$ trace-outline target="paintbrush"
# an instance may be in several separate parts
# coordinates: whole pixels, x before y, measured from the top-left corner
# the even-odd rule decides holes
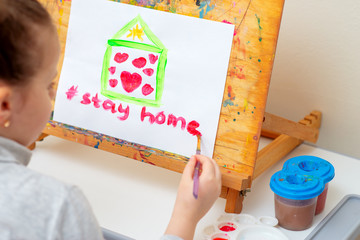
[[[199,180],[200,164],[201,166],[200,161],[197,161],[195,167],[195,169],[193,179],[194,183],[193,188],[193,194],[196,200],[198,197],[199,184]],[[201,154],[201,135],[197,135],[197,143],[196,154],[199,155]]]

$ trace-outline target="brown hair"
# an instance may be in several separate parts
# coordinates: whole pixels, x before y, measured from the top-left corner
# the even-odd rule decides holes
[[[52,21],[49,14],[37,0],[0,0],[0,79],[11,85],[17,85],[21,83],[27,83],[27,80],[35,74],[36,70],[42,64],[42,57],[39,56],[39,46],[37,32],[39,28],[52,25]]]

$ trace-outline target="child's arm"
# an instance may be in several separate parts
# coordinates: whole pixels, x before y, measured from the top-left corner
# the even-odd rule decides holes
[[[206,214],[220,194],[221,188],[221,174],[215,160],[206,157],[201,155],[196,155],[191,157],[184,170],[179,187],[177,196],[172,216],[166,231],[165,234],[170,235],[174,235],[182,238],[185,240],[189,240],[193,239],[196,226],[199,220]],[[193,177],[196,161],[200,161],[202,165],[202,170],[199,179],[199,192],[198,199],[195,199],[193,195]]]

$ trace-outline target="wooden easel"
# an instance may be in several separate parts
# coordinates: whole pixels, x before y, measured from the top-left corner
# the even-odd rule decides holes
[[[229,0],[219,1],[169,0],[167,1],[154,1],[154,5],[150,5],[150,1],[140,1],[139,6],[185,15],[234,24],[235,28],[232,48],[222,106],[214,149],[213,157],[217,162],[221,170],[223,187],[221,196],[227,199],[225,212],[239,213],[242,208],[242,200],[251,185],[251,181],[304,140],[316,141],[321,118],[321,113],[313,112],[300,123],[296,123],[265,113],[265,106],[278,36],[284,0],[242,0],[235,2]],[[182,172],[187,162],[188,158],[144,146],[83,129],[77,128],[53,121],[50,121],[40,137],[42,139],[48,135],[52,135],[100,149],[123,155],[130,158],[178,172]],[[71,2],[58,0],[56,5],[53,1],[41,0],[51,13],[57,26],[62,49],[62,53],[58,68],[60,73],[63,60]],[[261,151],[257,153],[260,135],[272,136],[276,139]],[[135,1],[124,0],[123,3],[131,4]],[[278,135],[284,133],[289,135]]]
[[[264,122],[261,131],[261,136],[262,136],[274,139],[273,141],[258,152],[253,175],[252,180],[256,179],[258,176],[284,157],[294,149],[306,140],[315,143],[318,138],[322,115],[320,111],[313,111],[297,123],[285,119],[268,113],[264,113]],[[250,191],[251,182],[249,182],[249,187],[238,191],[224,187],[220,196],[227,199],[225,211],[229,213],[240,213],[242,209],[242,202],[248,191]]]

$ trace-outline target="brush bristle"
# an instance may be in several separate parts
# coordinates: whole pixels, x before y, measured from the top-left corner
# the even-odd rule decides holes
[[[197,135],[197,140],[198,138],[197,142],[197,146],[196,153],[199,154],[201,153],[201,136],[199,135]]]

